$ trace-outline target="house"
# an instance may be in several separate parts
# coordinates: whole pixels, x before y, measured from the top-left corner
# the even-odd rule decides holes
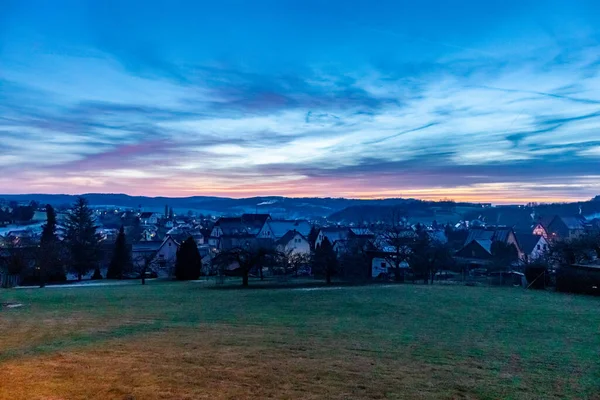
[[[447,236],[446,235],[445,231],[441,230],[429,230],[426,232],[429,237],[431,241],[438,242],[443,244],[447,244],[449,240]]]
[[[133,245],[132,254],[132,259],[135,265],[140,266],[150,258],[151,267],[159,276],[164,277],[172,276],[173,271],[175,264],[177,251],[179,247],[179,243],[174,238],[169,235],[167,235],[163,241],[140,242]]]
[[[346,233],[340,232],[337,239],[334,238],[332,242],[333,248],[335,252],[339,255],[351,248],[351,246],[358,244],[359,245],[364,246],[365,250],[367,247],[367,243],[373,243],[375,239],[374,233],[367,228],[344,228],[348,231]],[[330,236],[335,238],[335,233]],[[329,241],[333,239],[328,237]]]
[[[306,256],[310,255],[311,249],[310,245],[307,239],[304,235],[299,232],[294,230],[290,230],[282,237],[276,242],[278,250],[286,253],[295,254],[306,255]]]
[[[532,233],[538,236],[543,236],[547,240],[549,236],[549,232],[548,228],[550,224],[553,220],[555,216],[547,216],[545,217],[540,217],[536,223],[534,225]]]
[[[321,244],[326,237],[332,245],[335,245],[335,242],[342,240],[346,240],[350,233],[350,229],[345,227],[324,227],[326,228],[321,228],[317,236],[315,243],[315,248],[321,245]]]
[[[312,227],[308,221],[304,220],[267,220],[258,235],[259,238],[266,239],[279,240],[290,231],[296,231],[307,238]]]
[[[160,214],[151,212],[142,212],[140,215],[140,221],[142,225],[154,225],[158,224],[159,221],[162,216]]]
[[[491,248],[492,244],[492,241],[488,239],[477,239],[470,242],[457,252],[455,253],[455,257],[460,263],[468,265],[468,269],[483,268],[489,266],[492,262],[493,257]]]
[[[395,256],[393,254],[388,252],[382,251],[369,251],[367,253],[371,259],[371,278],[386,278],[393,274],[393,269],[394,265],[390,262],[390,258]],[[407,261],[402,261],[399,266],[401,270],[408,271],[410,267]]]
[[[248,244],[250,239],[255,239],[263,229],[268,220],[270,222],[270,215],[266,214],[244,214],[240,217],[223,217],[218,219],[210,234],[209,243],[212,247],[222,250],[240,246],[244,246]]]
[[[502,242],[506,244],[511,244],[515,246],[520,257],[522,253],[515,233],[513,229],[508,227],[495,227],[478,227],[469,229],[465,245],[469,244],[473,241],[481,241]]]
[[[519,259],[523,259],[523,254],[516,236],[512,228],[504,227],[478,227],[470,229],[463,247],[455,253],[455,257],[459,263],[467,265],[469,269],[480,268],[484,268],[490,265],[494,258],[492,248],[494,243],[498,242],[510,245],[514,245],[517,251],[517,255]]]
[[[525,234],[517,234],[517,239],[523,254],[521,259],[525,262],[530,262],[539,258],[548,252],[548,242],[543,235]]]
[[[397,244],[401,242],[409,242],[417,237],[417,233],[411,228],[400,228],[392,232],[385,234],[378,235],[374,240],[374,244],[376,248],[384,252],[389,253],[397,253],[397,248],[393,241]]]
[[[149,225],[144,227],[142,231],[140,236],[142,241],[150,241],[159,240],[159,228],[154,225]]]
[[[367,228],[349,228],[349,231],[348,238],[359,239],[374,239],[375,237],[374,233],[369,229]]]
[[[549,240],[557,240],[576,239],[585,233],[585,219],[582,217],[563,217],[557,215],[552,220],[548,227]]]
[[[174,238],[177,242],[181,243],[191,237],[196,242],[197,246],[201,246],[205,244],[204,235],[198,230],[191,230],[181,229],[178,227],[172,229],[167,232],[167,234]]]

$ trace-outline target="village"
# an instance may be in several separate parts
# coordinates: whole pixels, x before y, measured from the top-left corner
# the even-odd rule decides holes
[[[556,285],[557,270],[573,272],[577,276],[595,276],[600,270],[600,219],[582,216],[531,215],[531,219],[514,226],[491,224],[479,219],[442,225],[433,220],[430,224],[411,223],[410,219],[392,213],[386,220],[369,223],[343,225],[325,220],[281,219],[262,213],[246,213],[236,216],[217,216],[197,214],[191,210],[180,215],[166,204],[163,212],[108,206],[89,206],[97,239],[97,255],[82,271],[71,267],[68,255],[60,257],[60,272],[49,279],[48,284],[114,278],[108,271],[117,250],[115,246],[121,230],[124,237],[127,265],[119,275],[119,279],[155,278],[174,279],[178,250],[187,239],[193,242],[201,260],[200,276],[222,279],[239,276],[266,278],[325,278],[329,284],[332,280],[358,282],[460,282],[470,284],[491,284],[544,287]],[[36,203],[13,203],[0,207],[0,279],[3,287],[39,284],[42,231],[47,223],[47,207]],[[55,237],[58,243],[65,241],[69,216],[74,212],[70,207],[61,207],[56,213]],[[246,266],[241,265],[240,250],[248,257],[261,250],[265,250],[265,256]],[[317,255],[325,246],[332,256],[319,264]],[[595,291],[595,285],[589,284],[583,291]]]

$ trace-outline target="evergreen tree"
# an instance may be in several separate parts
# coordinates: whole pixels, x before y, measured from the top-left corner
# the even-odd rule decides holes
[[[169,210],[169,219],[171,219],[171,221],[174,217],[174,212],[172,207],[170,207]]]
[[[332,276],[338,272],[338,263],[337,256],[328,238],[324,238],[320,245],[315,250],[313,261],[313,270],[316,275],[324,276],[327,284],[331,284]]]
[[[195,240],[191,237],[188,237],[181,245],[177,252],[176,256],[175,275],[177,280],[195,280],[200,277],[202,262],[200,254]]]
[[[70,213],[67,218],[66,227],[66,236],[65,241],[70,254],[71,268],[73,272],[77,274],[79,280],[81,280],[83,275],[93,269],[97,269],[97,264],[99,260],[99,246],[100,238],[96,231],[96,227],[94,221],[93,211],[89,208],[88,203],[83,197],[79,197],[76,201]]]
[[[126,238],[123,225],[121,227],[119,233],[115,242],[115,246],[111,261],[107,273],[107,279],[122,279],[124,274],[130,270],[132,265],[130,252],[127,247]]]
[[[133,243],[136,243],[140,241],[142,236],[143,230],[141,224],[140,218],[136,216],[133,220],[131,224],[130,233],[130,238]]]
[[[44,287],[48,280],[54,280],[63,281],[66,279],[61,259],[61,254],[60,243],[56,234],[56,227],[57,223],[55,209],[50,205],[46,205],[47,222],[43,227],[40,243],[38,264],[39,268],[39,275],[40,287]]]
[[[319,231],[316,226],[312,226],[307,238],[308,241],[311,249],[313,252],[315,249],[315,244],[318,237]]]
[[[167,219],[169,218],[169,206],[167,205],[165,205],[164,214],[164,218]]]

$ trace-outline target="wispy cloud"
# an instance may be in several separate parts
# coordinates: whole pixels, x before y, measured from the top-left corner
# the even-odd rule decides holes
[[[91,190],[120,191],[137,194],[215,194],[241,196],[260,194],[302,195],[393,196],[495,200],[562,199],[590,197],[598,192],[600,181],[594,174],[600,159],[598,43],[586,36],[566,43],[533,41],[513,49],[476,43],[465,45],[358,23],[356,29],[392,45],[395,39],[408,46],[425,46],[433,55],[418,59],[373,57],[367,62],[313,62],[279,70],[245,65],[220,56],[210,61],[172,57],[160,38],[137,34],[120,40],[120,33],[129,20],[120,18],[111,30],[96,25],[83,43],[64,51],[19,53],[10,43],[1,55],[6,61],[0,73],[0,135],[4,143],[0,151],[0,167],[9,174],[0,179],[0,192],[83,192]],[[104,14],[111,10],[93,7],[85,11]]]

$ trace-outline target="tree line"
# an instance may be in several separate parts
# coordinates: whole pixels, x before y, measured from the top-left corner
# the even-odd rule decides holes
[[[65,223],[65,237],[61,240],[57,234],[57,215],[51,204],[46,206],[47,221],[43,226],[39,246],[25,241],[10,241],[0,248],[0,266],[12,275],[20,274],[32,283],[36,282],[42,287],[49,282],[65,282],[67,272],[74,273],[79,281],[93,269],[92,279],[101,279],[100,262],[102,255],[102,239],[98,233],[93,211],[85,198],[79,197],[68,214]],[[143,284],[150,270],[158,266],[153,252],[143,255],[134,261],[122,226],[115,242],[107,272],[107,279],[121,279],[132,274],[139,275]],[[177,252],[175,271],[176,278],[181,280],[198,279],[201,271],[201,258],[196,244],[192,237],[182,244]]]
[[[32,202],[27,205],[19,205],[14,201],[9,203],[9,207],[0,208],[0,224],[7,224],[19,222],[23,223],[28,222],[32,220],[39,205],[38,203]]]

